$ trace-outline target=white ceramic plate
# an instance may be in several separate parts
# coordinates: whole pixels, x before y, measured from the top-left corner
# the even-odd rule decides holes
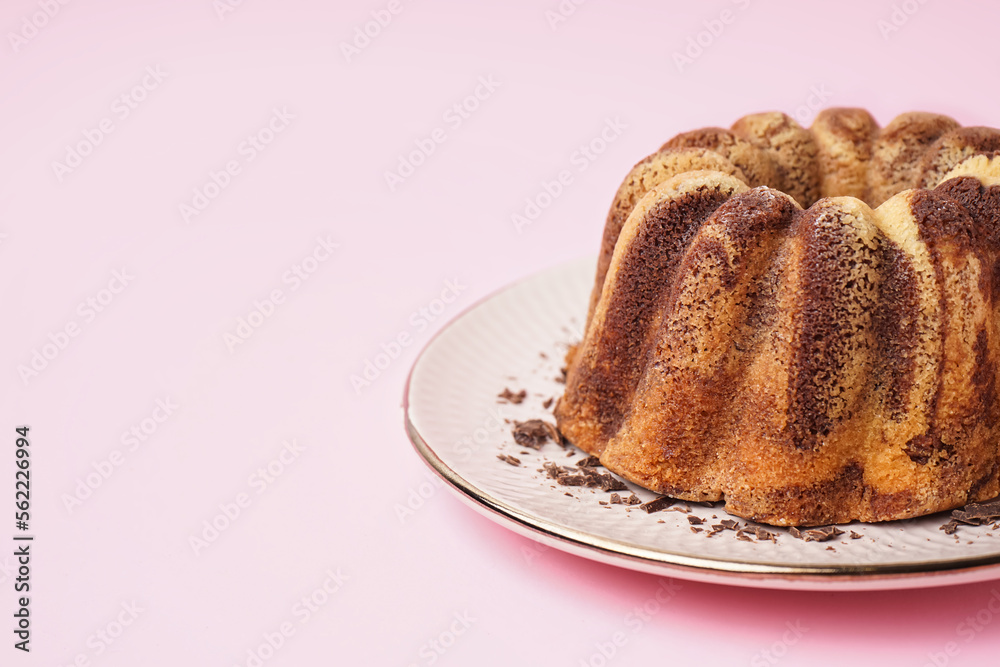
[[[554,422],[542,401],[560,395],[564,386],[556,381],[568,343],[579,341],[596,262],[590,258],[550,269],[498,292],[456,318],[426,346],[411,371],[403,399],[407,431],[418,453],[465,501],[495,521],[537,541],[588,558],[633,569],[692,580],[768,588],[867,590],[936,586],[1000,578],[1000,529],[964,526],[952,537],[939,530],[948,517],[941,514],[903,522],[843,526],[863,536],[852,540],[849,532],[828,542],[804,542],[780,528],[768,528],[779,535],[776,541],[742,541],[729,529],[712,537],[692,532],[686,514],[676,511],[647,514],[636,507],[599,504],[611,495],[599,490],[558,486],[538,470],[546,460],[569,466],[584,455],[578,449],[568,452],[552,442],[529,454],[512,440],[511,423],[539,417]],[[705,527],[731,517],[718,508],[692,506],[690,514],[706,519]],[[506,388],[527,391],[527,398],[519,405],[499,402],[497,394]],[[643,502],[655,498],[655,494],[630,484],[630,488]],[[499,460],[500,452],[521,459],[519,468]]]

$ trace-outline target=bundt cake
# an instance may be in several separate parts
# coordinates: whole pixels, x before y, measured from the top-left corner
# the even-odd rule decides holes
[[[811,525],[910,518],[990,498],[1000,494],[997,391],[1000,275],[1000,130],[961,126],[943,115],[904,113],[882,129],[864,109],[828,109],[806,130],[781,112],[744,116],[729,129],[709,128],[678,135],[633,168],[619,189],[608,214],[583,341],[569,350],[565,392],[555,410],[561,434],[611,470],[648,489],[687,501],[724,501],[728,513],[773,525]]]

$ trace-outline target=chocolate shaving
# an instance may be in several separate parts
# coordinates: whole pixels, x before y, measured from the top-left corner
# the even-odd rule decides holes
[[[802,535],[798,528],[794,526],[789,527],[788,531],[790,535],[798,539],[803,539]]]
[[[669,507],[675,503],[675,499],[665,496],[661,496],[653,500],[640,505],[640,508],[648,514],[663,510]]]
[[[508,388],[506,388],[497,396],[503,400],[498,402],[506,401],[512,404],[521,404],[525,399],[527,395],[527,391],[523,389],[517,392],[513,392]]]
[[[835,526],[825,526],[827,527],[813,528],[802,531],[802,538],[807,542],[811,541],[824,542],[840,535],[844,534],[844,531],[839,529]]]
[[[538,450],[548,439],[558,444],[563,444],[561,436],[556,427],[550,423],[536,419],[523,422],[515,422],[515,426],[512,431],[515,440],[520,446]]]
[[[737,530],[739,526],[739,522],[729,519],[722,520],[722,521],[719,523],[729,530]]]
[[[520,466],[521,460],[511,455],[499,454],[497,456],[498,459],[507,463],[514,466]]]
[[[961,524],[977,526],[992,523],[1000,519],[1000,497],[980,503],[971,503],[962,508],[951,511],[951,519],[939,528],[949,535],[954,534]]]
[[[576,465],[582,467],[595,467],[600,465],[599,457],[594,456],[588,456],[584,458],[577,461]]]
[[[751,538],[741,531],[737,531],[737,539],[742,540],[740,541],[754,542]]]
[[[751,530],[755,535],[758,540],[769,540],[776,543],[777,539],[777,535],[769,531],[758,525],[756,525],[752,528],[747,527],[747,530]]]
[[[688,521],[691,525],[700,525],[704,523],[704,519],[696,516],[690,515],[686,517]]]
[[[690,526],[690,530],[695,533],[699,533],[703,531],[703,529],[699,527],[695,526]]]

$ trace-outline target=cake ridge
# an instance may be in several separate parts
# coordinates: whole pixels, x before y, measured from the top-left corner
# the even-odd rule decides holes
[[[903,114],[881,129],[864,109],[833,109],[822,112],[808,131],[780,112],[748,115],[728,129],[709,128],[679,135],[630,170],[609,212],[583,340],[568,355],[566,390],[555,409],[562,434],[610,468],[646,488],[689,500],[726,500],[729,512],[768,523],[794,525],[907,518],[995,496],[1000,490],[997,444],[1000,435],[996,389],[999,345],[996,296],[1000,291],[1000,132],[986,128],[962,128],[948,117],[918,112]]]

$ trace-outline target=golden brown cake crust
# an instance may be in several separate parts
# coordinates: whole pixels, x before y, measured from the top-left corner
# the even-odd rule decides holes
[[[996,131],[956,127],[953,120],[932,114],[903,114],[882,131],[862,110],[828,110],[808,132],[782,114],[757,114],[737,122],[730,131],[711,128],[666,142],[667,151],[699,149],[700,165],[722,165],[682,172],[655,183],[661,170],[637,165],[616,197],[603,243],[609,257],[602,263],[583,341],[571,352],[565,392],[555,412],[562,433],[612,470],[645,487],[686,500],[724,500],[730,513],[777,525],[813,525],[854,520],[877,521],[914,517],[1000,494],[1000,413],[996,390],[1000,336],[997,301],[1000,290],[1000,159],[992,154],[1000,144]],[[748,183],[768,170],[790,193]],[[883,202],[873,210],[858,195]],[[921,181],[932,188],[906,190]],[[810,201],[816,191],[828,197]]]

